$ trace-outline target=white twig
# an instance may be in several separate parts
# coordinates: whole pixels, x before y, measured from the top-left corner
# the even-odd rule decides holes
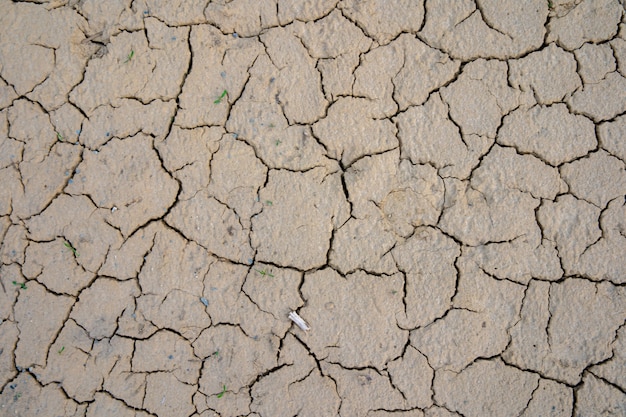
[[[291,312],[290,312],[288,317],[299,327],[304,331],[306,332],[310,330],[310,326],[294,311],[293,311]]]

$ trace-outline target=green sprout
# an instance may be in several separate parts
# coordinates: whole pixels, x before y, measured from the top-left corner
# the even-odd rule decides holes
[[[223,385],[223,387],[222,391],[218,394],[217,393],[217,398],[222,398],[226,391],[226,385]]]
[[[128,55],[125,61],[124,62],[124,63],[128,63],[133,58],[134,54],[134,50],[131,49],[131,51]]]
[[[265,200],[265,204],[269,206],[272,206],[273,204],[274,203],[270,200]]]
[[[75,257],[79,257],[79,255],[77,251],[68,241],[64,242],[64,246],[71,250],[73,253]]]
[[[255,269],[255,271],[259,273],[263,276],[268,276],[272,278],[275,276],[269,272],[268,272],[265,270],[261,270]]]
[[[19,286],[21,290],[22,289],[26,290],[27,288],[26,284],[25,282],[21,283],[16,281],[12,281],[12,284],[16,286]]]
[[[215,357],[219,356],[219,350],[217,350],[213,352],[212,355],[213,356],[217,356]]]
[[[219,97],[214,101],[214,104],[218,104],[221,103],[222,99],[228,94],[227,90],[223,90],[223,91]]]
[[[58,350],[58,353],[59,355],[62,354],[63,350],[64,352],[65,346],[62,346],[60,350]]]
[[[282,142],[283,141],[277,140],[275,142],[276,147],[277,146],[279,146]]]
[[[57,140],[62,141],[64,140],[64,137],[58,132],[56,132]]]
[[[553,9],[554,5],[553,7],[553,4],[551,0],[548,0],[548,5],[549,9]]]

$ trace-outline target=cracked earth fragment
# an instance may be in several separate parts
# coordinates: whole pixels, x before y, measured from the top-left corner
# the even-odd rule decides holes
[[[0,414],[68,416],[362,416],[366,417],[555,416],[625,415],[626,257],[626,100],[626,15],[622,0],[461,0],[379,1],[208,0],[0,1]],[[297,312],[312,328],[303,332],[288,317]]]

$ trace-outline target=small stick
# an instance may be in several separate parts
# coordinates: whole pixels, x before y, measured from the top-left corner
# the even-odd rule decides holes
[[[288,317],[299,327],[304,331],[307,332],[311,329],[309,325],[294,311],[293,311],[291,312],[290,312]]]

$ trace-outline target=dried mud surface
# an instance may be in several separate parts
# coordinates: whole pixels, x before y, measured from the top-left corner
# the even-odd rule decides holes
[[[498,416],[626,416],[626,15],[623,0],[361,0],[171,0],[68,0],[0,1],[0,414],[8,416],[401,416],[405,417]],[[305,333],[287,318],[295,310],[312,328]]]

